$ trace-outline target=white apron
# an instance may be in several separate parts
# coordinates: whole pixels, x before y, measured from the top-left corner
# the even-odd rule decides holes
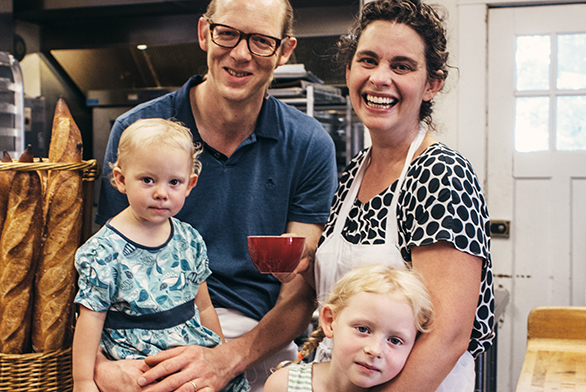
[[[284,361],[293,361],[297,358],[298,347],[294,342],[290,342],[287,346],[260,362],[247,369],[244,374],[251,388],[249,392],[263,392],[264,386],[267,379],[276,369],[279,364]],[[251,330],[258,325],[258,321],[245,316],[241,313],[235,310],[223,308],[215,308],[218,316],[225,339],[229,341],[240,337]]]
[[[345,240],[341,234],[349,212],[356,198],[365,172],[370,162],[371,149],[369,150],[358,171],[343,202],[332,233],[321,245],[316,251],[315,271],[316,291],[320,309],[327,300],[333,286],[343,275],[352,269],[366,264],[379,263],[386,264],[394,268],[401,269],[407,268],[398,248],[398,229],[396,213],[399,198],[408,168],[417,150],[421,144],[426,134],[425,127],[421,123],[417,135],[411,144],[388,211],[386,223],[385,243],[378,245],[359,245],[352,244]],[[437,392],[472,392],[474,388],[474,362],[470,353],[466,352],[460,359],[457,365],[444,381]],[[333,344],[331,339],[325,338],[320,344],[316,352],[315,360],[319,362],[330,360]],[[462,380],[467,380],[461,388],[454,389],[455,384],[462,384]],[[446,381],[450,387],[446,389]]]

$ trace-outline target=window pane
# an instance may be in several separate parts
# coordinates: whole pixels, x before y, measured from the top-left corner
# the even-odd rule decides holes
[[[556,133],[556,149],[562,151],[586,150],[586,96],[565,96],[557,98]]]
[[[558,35],[558,64],[557,85],[558,89],[567,89],[574,90],[586,88],[586,34],[568,34],[568,35]]]
[[[516,98],[515,117],[515,150],[519,152],[524,152],[545,151],[549,150],[549,97],[524,97],[522,98]]]
[[[516,66],[516,87],[517,91],[537,90],[548,90],[550,85],[549,80],[549,74],[551,45],[550,38],[547,34],[546,36],[519,36],[516,40],[516,54],[515,58]]]

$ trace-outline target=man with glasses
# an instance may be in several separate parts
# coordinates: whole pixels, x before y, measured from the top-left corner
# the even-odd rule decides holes
[[[297,348],[291,341],[307,329],[315,305],[314,292],[300,276],[283,285],[270,274],[259,274],[248,256],[246,235],[279,235],[287,232],[305,236],[309,255],[314,251],[327,218],[337,181],[334,144],[316,120],[266,95],[275,68],[286,63],[296,45],[296,40],[292,35],[292,10],[288,0],[212,0],[205,14],[198,22],[199,45],[207,54],[208,72],[203,76],[194,76],[179,90],[136,107],[118,118],[112,129],[104,162],[113,162],[116,158],[117,145],[123,130],[139,118],[151,117],[176,118],[192,130],[195,141],[203,144],[201,176],[177,218],[192,224],[202,235],[207,244],[210,267],[213,273],[207,282],[212,300],[218,312],[227,343],[211,349],[194,346],[167,350],[147,361],[108,361],[100,353],[96,367],[96,382],[102,391],[218,391],[240,373],[244,372],[254,391],[261,391],[270,370],[283,360],[294,360]],[[124,197],[108,184],[109,166],[105,163],[96,222],[103,225],[127,205]],[[308,255],[298,268],[312,275],[313,265]]]

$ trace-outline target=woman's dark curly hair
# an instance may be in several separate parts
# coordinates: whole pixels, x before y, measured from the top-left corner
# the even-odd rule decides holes
[[[444,25],[444,18],[439,14],[440,6],[426,4],[419,0],[375,0],[364,5],[360,15],[354,23],[348,35],[341,36],[337,44],[338,48],[337,59],[345,66],[350,67],[361,35],[368,25],[375,21],[382,20],[404,24],[414,29],[422,39],[424,43],[427,72],[429,78],[446,80],[448,73],[448,67],[447,62],[448,58],[446,32]],[[433,101],[423,101],[420,110],[420,120],[431,126],[433,122],[431,118]]]

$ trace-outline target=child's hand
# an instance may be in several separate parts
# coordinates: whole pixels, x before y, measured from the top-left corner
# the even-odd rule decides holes
[[[94,380],[87,380],[89,381],[75,382],[74,381],[73,392],[100,392],[97,386],[93,381]]]

